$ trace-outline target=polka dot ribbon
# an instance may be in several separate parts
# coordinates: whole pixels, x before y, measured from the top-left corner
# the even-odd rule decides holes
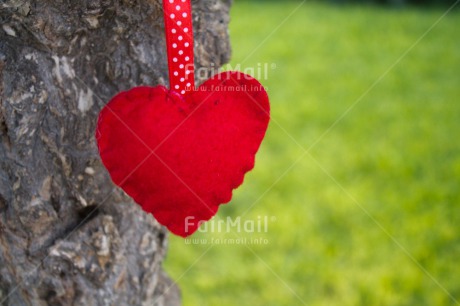
[[[193,38],[191,8],[190,0],[163,0],[164,17],[169,73],[170,89],[183,95],[188,91],[194,90],[194,65]]]

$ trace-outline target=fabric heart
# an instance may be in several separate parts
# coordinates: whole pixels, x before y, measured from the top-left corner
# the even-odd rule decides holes
[[[162,86],[152,87],[137,87],[117,95],[104,107],[99,116],[96,132],[96,137],[101,158],[114,183],[119,186],[139,204],[146,211],[152,213],[157,220],[175,234],[185,237],[196,231],[200,224],[215,215],[220,204],[230,202],[232,195],[232,191],[243,182],[244,174],[253,168],[255,155],[265,134],[269,120],[269,106],[268,97],[262,85],[255,79],[248,75],[238,72],[225,72],[217,75],[207,81],[194,91],[188,92],[183,96]]]

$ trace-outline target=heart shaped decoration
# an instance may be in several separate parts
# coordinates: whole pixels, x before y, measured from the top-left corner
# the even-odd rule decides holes
[[[114,183],[120,187],[129,195],[146,211],[152,213],[157,220],[175,234],[185,237],[195,232],[203,221],[208,220],[216,213],[220,204],[230,202],[232,195],[232,191],[243,182],[244,174],[253,168],[256,153],[265,134],[269,120],[269,107],[268,96],[260,83],[250,76],[239,72],[225,72],[216,75],[194,90],[181,95],[162,86],[152,87],[137,87],[117,95],[104,107],[99,116],[96,132],[97,143],[102,160]]]

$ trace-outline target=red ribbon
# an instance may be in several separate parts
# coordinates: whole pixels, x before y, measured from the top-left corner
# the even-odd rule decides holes
[[[194,91],[194,69],[193,32],[190,0],[163,0],[164,19],[169,73],[170,89],[183,95],[188,91]]]

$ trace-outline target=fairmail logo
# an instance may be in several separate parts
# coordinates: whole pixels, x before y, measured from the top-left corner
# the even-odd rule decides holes
[[[185,218],[185,231],[187,232],[191,229],[195,228],[198,224],[198,232],[209,233],[207,232],[216,233],[227,233],[231,232],[242,233],[267,233],[269,230],[269,224],[275,221],[277,217],[271,216],[259,216],[254,219],[248,219],[244,220],[239,216],[233,219],[233,218],[229,216],[225,219],[220,219],[216,220],[215,218],[207,222],[202,220],[198,220],[193,216],[189,216]]]
[[[185,64],[186,71],[194,71],[195,75],[200,79],[208,79],[210,76],[219,74],[220,72],[235,71],[239,71],[253,78],[260,80],[267,80],[270,78],[271,72],[277,68],[277,65],[274,63],[258,63],[254,66],[243,67],[240,63],[233,66],[231,64],[227,64],[222,67],[211,63],[210,67],[200,67],[196,68],[193,64]],[[249,78],[247,77],[243,76],[243,78]]]

